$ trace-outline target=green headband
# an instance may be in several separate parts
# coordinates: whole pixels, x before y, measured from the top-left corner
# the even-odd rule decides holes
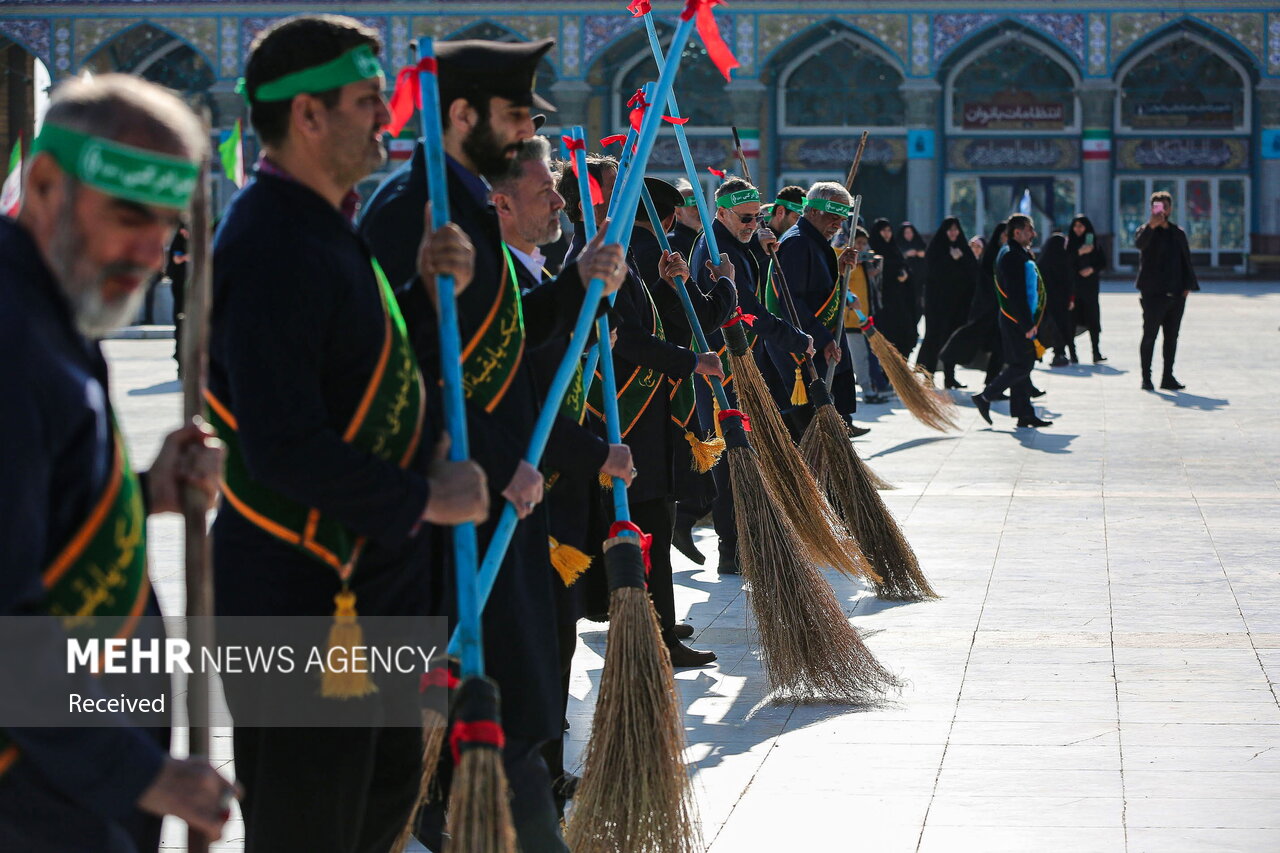
[[[252,95],[255,102],[271,102],[286,101],[297,95],[329,91],[354,82],[383,77],[383,68],[369,45],[361,45],[326,63],[290,73],[259,86]]]
[[[729,193],[716,199],[716,206],[720,208],[730,208],[742,204],[760,200],[760,195],[757,189],[753,188]]]
[[[804,204],[790,201],[778,197],[773,204],[779,205],[788,210],[798,213],[804,213]]]
[[[684,207],[697,207],[697,199],[696,194],[692,194],[685,197],[683,203]]]
[[[86,184],[112,196],[148,205],[181,209],[187,207],[199,174],[199,166],[186,159],[114,142],[46,122],[32,146],[32,152],[47,152],[67,172]]]
[[[836,215],[842,217],[848,217],[851,212],[851,206],[847,204],[832,200],[826,199],[806,199],[805,207]]]

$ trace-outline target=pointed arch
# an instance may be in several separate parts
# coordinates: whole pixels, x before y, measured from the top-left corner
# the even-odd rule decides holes
[[[1115,126],[1119,129],[1148,133],[1182,134],[1190,130],[1200,133],[1236,133],[1248,131],[1252,120],[1252,83],[1257,70],[1233,43],[1193,19],[1183,19],[1164,27],[1134,45],[1116,65],[1114,77],[1118,91],[1115,107]],[[1140,115],[1144,106],[1167,105],[1184,96],[1183,107],[1198,106],[1198,115],[1185,110],[1178,123],[1175,116]],[[1154,82],[1143,79],[1154,74],[1163,87],[1157,91],[1153,87]],[[1179,70],[1186,79],[1179,80]],[[1211,109],[1217,103],[1222,109]]]
[[[905,125],[905,104],[901,90],[905,77],[900,60],[880,42],[861,31],[834,19],[810,28],[773,53],[767,72],[777,91],[778,124],[783,128],[812,130],[838,130],[853,127],[865,128],[902,129]],[[850,79],[858,82],[856,89],[849,85]]]
[[[95,48],[80,65],[96,73],[117,72],[131,73],[189,95],[207,90],[217,81],[216,64],[207,54],[186,38],[167,27],[149,20],[141,20],[116,33]]]
[[[1079,89],[1082,81],[1079,65],[1059,46],[1016,21],[1006,20],[965,39],[938,69],[944,87],[945,127],[951,132],[978,133],[1018,130],[1029,134],[1043,133],[1060,134],[1078,131],[1080,126]]]
[[[991,42],[1012,37],[1022,37],[1034,43],[1058,63],[1070,67],[1070,71],[1078,81],[1083,73],[1083,58],[1068,50],[1056,35],[1031,22],[1018,18],[1005,16],[997,18],[993,15],[972,16],[986,21],[956,40],[941,53],[935,53],[935,63],[939,76],[945,78],[959,64],[963,64],[977,52],[981,52]]]
[[[731,100],[726,91],[726,83],[709,58],[700,40],[692,38],[684,49],[675,91],[683,116],[690,119],[689,134],[730,126],[734,122]],[[601,59],[610,63],[603,70],[610,94],[608,113],[608,127],[625,128],[628,122],[627,102],[644,82],[658,79],[658,71],[646,32],[642,29],[617,42],[612,48],[601,55]],[[662,21],[656,21],[658,37],[664,51],[669,49],[674,29]]]
[[[829,40],[834,37],[843,37],[878,53],[901,74],[906,74],[906,62],[896,49],[871,32],[839,18],[834,16],[810,24],[773,48],[759,63],[763,82],[773,82],[779,79],[781,71],[793,63],[799,55],[811,51],[815,45]]]

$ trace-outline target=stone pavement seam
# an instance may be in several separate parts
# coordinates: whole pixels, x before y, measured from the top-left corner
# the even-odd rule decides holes
[[[1123,728],[1120,718],[1120,687],[1116,664],[1115,642],[1116,638],[1114,600],[1114,590],[1112,582],[1112,567],[1108,518],[1108,492],[1103,488],[1100,495],[1104,554],[1103,562],[1106,570],[1107,605],[1110,628],[1109,632],[1111,661],[1111,674],[1115,700],[1117,743],[1120,771],[1121,815],[1121,829],[1125,852],[1129,849],[1128,816],[1128,799],[1126,787]],[[1102,463],[1102,481],[1105,485],[1107,478],[1110,444],[1108,431],[1107,384],[1103,382],[1100,397],[1103,448]]]
[[[1015,499],[1014,490],[1011,490],[1005,510],[983,597],[983,601],[975,621],[964,665],[952,715],[927,806],[923,815],[915,850],[919,853],[922,845],[930,814],[937,796],[940,779],[959,713],[959,707],[964,695],[964,687],[983,617],[990,594],[1009,518]],[[1014,481],[1015,486],[1021,478],[1030,450],[1025,448]],[[940,470],[945,466],[938,466]],[[955,452],[954,446],[951,453]]]

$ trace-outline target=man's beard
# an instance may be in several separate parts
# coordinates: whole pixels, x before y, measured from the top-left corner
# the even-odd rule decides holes
[[[556,242],[562,237],[562,230],[559,216],[557,215],[547,223],[546,227],[536,235],[534,241],[536,245],[541,246]]]
[[[154,274],[153,270],[122,262],[112,263],[96,270],[84,257],[82,250],[83,241],[71,218],[71,213],[68,205],[50,244],[50,261],[54,275],[71,306],[75,325],[82,335],[95,340],[109,332],[127,325],[137,314],[147,292],[147,285],[140,286],[127,296],[108,302],[103,299],[103,286],[108,279],[117,275],[132,276],[147,280]]]
[[[511,156],[519,151],[519,144],[501,146],[494,133],[489,119],[487,115],[462,141],[462,149],[483,177],[494,179],[503,176],[511,167]]]

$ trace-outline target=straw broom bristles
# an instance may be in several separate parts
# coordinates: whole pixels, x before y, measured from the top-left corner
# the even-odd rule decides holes
[[[423,745],[422,766],[418,795],[405,826],[391,848],[390,853],[404,853],[415,830],[418,817],[429,797],[438,767],[440,752],[443,747],[448,727],[447,719],[437,710],[424,708],[421,712]]]
[[[899,351],[871,325],[863,329],[869,345],[902,403],[915,418],[928,427],[940,431],[959,428],[955,420],[956,406],[954,400],[933,386],[931,377],[910,367]]]
[[[639,563],[638,586],[618,586],[611,591],[610,620],[604,664],[591,734],[566,836],[567,845],[576,853],[696,853],[702,846],[690,780],[683,761],[684,735],[682,712],[675,689],[670,657],[662,642],[656,615],[643,584],[643,562]]]
[[[454,775],[448,807],[447,825],[451,839],[448,849],[453,853],[516,853],[517,847],[510,807],[510,796],[500,749],[483,748],[466,750]]]
[[[939,597],[923,574],[915,554],[892,515],[877,492],[866,467],[846,440],[839,440],[833,428],[821,429],[811,425],[800,444],[804,457],[820,481],[824,490],[859,542],[869,563],[882,578],[874,583],[877,596],[886,600],[917,601]],[[843,420],[831,405],[818,407],[814,424],[821,418]]]
[[[500,727],[498,686],[490,680],[479,676],[465,678],[458,690],[452,739],[456,768],[452,780],[447,810],[447,828],[451,841],[448,849],[453,853],[516,853],[517,845],[510,806],[510,793],[502,759],[503,736]]]
[[[740,557],[744,579],[749,584],[748,597],[757,628],[768,683],[776,701],[839,702],[862,705],[878,703],[889,690],[900,690],[901,682],[877,661],[845,616],[831,587],[812,564],[794,550],[795,531],[777,508],[760,475],[755,455],[748,449],[730,450],[728,459],[734,498]]]
[[[739,404],[751,419],[752,427],[751,437],[764,478],[775,494],[810,561],[819,565],[833,567],[847,575],[875,580],[876,576],[853,538],[843,534],[844,527],[819,488],[793,441],[750,351],[741,356],[735,355],[734,333],[740,331],[731,326],[725,329]]]

